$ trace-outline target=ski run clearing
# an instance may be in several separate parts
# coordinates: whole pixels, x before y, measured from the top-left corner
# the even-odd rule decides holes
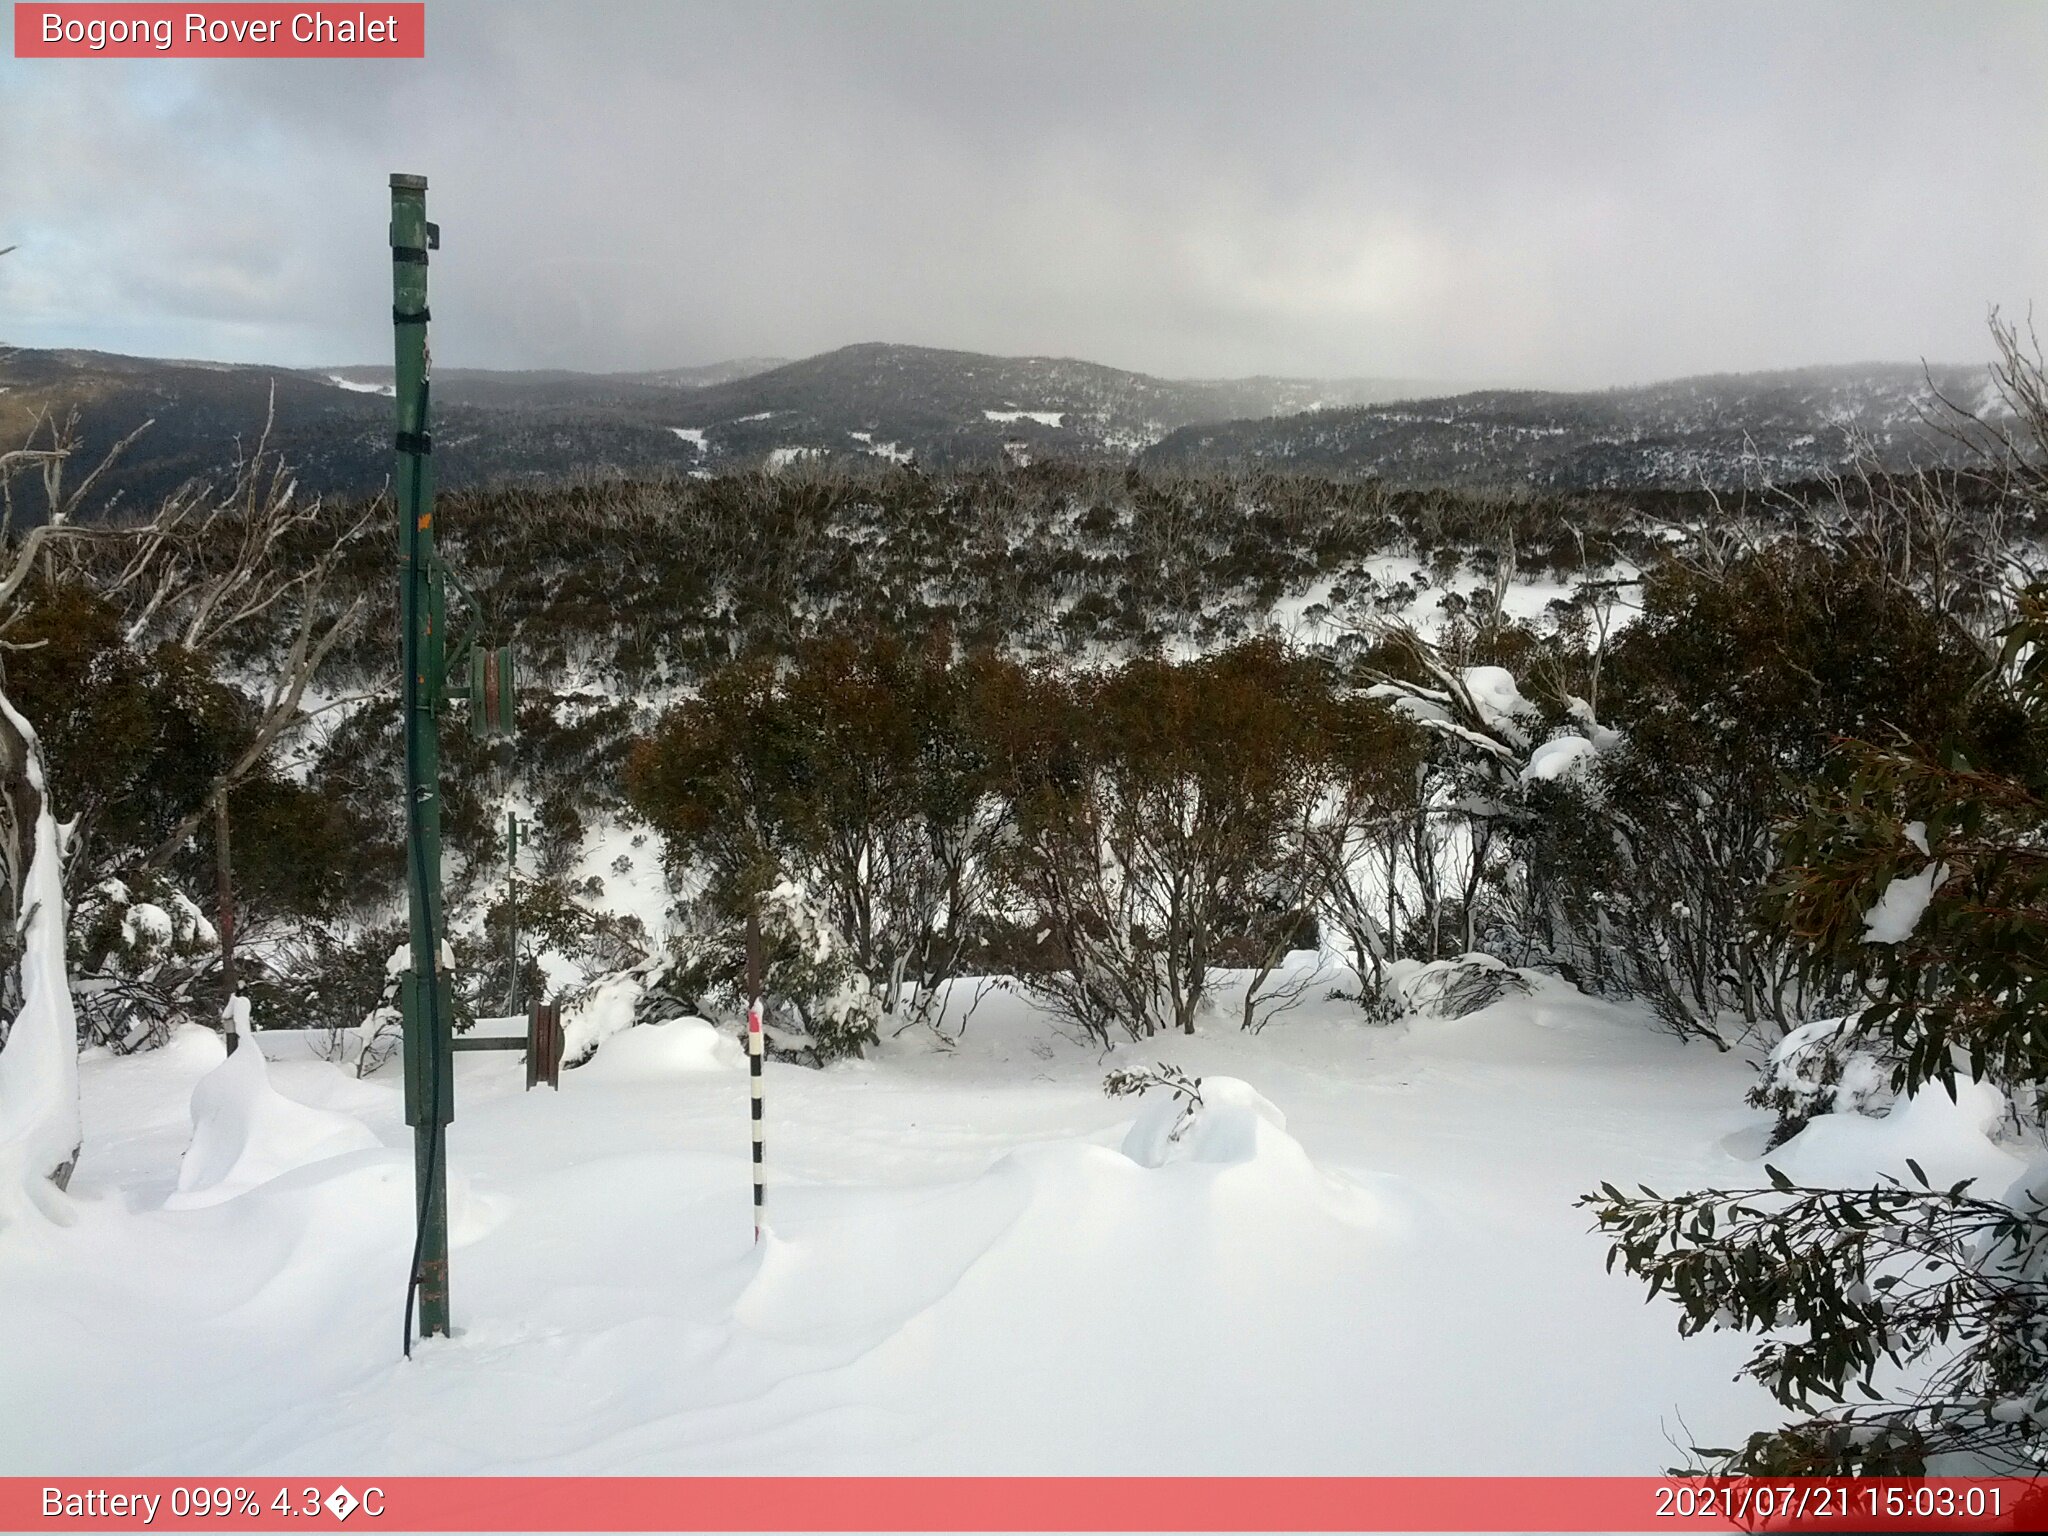
[[[1533,976],[1532,989],[1469,1016],[1369,1024],[1322,986],[1255,1036],[1240,1032],[1227,990],[1200,1031],[1100,1053],[1065,1040],[1017,996],[984,990],[953,1049],[907,1034],[859,1062],[767,1069],[770,1239],[751,1242],[746,1067],[736,1042],[699,1020],[640,1026],[611,1038],[555,1092],[525,1092],[517,1053],[458,1054],[458,1113],[450,1135],[454,1335],[399,1354],[413,1172],[395,1068],[363,1081],[314,1054],[312,1034],[258,1033],[266,1061],[224,1058],[216,1035],[190,1027],[157,1052],[82,1061],[86,1146],[63,1226],[27,1219],[0,1238],[0,1470],[10,1474],[511,1473],[1644,1474],[1775,1418],[1760,1389],[1731,1381],[1748,1342],[1726,1334],[1680,1341],[1672,1307],[1603,1268],[1604,1247],[1572,1200],[1604,1178],[1668,1190],[1758,1183],[1768,1115],[1742,1105],[1751,1063],[1658,1033],[1644,1017]],[[1207,1080],[1203,1110],[1185,1127],[1171,1098],[1107,1099],[1104,1072],[1166,1060]],[[1998,1154],[1945,1103],[1919,1117],[1947,1164]],[[1834,1170],[1902,1150],[1835,1138],[1825,1154]],[[957,1030],[978,988],[963,982],[947,1028]]]

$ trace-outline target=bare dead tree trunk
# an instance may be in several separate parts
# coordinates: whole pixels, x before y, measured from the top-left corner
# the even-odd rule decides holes
[[[5,916],[18,927],[23,917],[29,866],[34,856],[36,823],[43,801],[28,771],[29,743],[4,712],[0,712],[0,867],[4,867],[8,899]]]
[[[224,1008],[230,1008],[237,991],[236,952],[236,917],[233,892],[233,875],[229,789],[223,783],[214,796],[217,927],[220,950]],[[231,1055],[239,1043],[238,1032],[230,1027],[226,1032],[226,1050]]]

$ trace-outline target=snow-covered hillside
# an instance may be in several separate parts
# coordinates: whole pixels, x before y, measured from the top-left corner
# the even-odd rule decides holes
[[[1186,470],[1252,463],[1296,471],[1369,475],[1397,484],[1528,485],[1561,488],[1782,484],[1820,479],[1862,464],[1898,471],[1967,458],[1960,439],[1990,440],[1964,413],[1998,419],[1997,394],[1983,368],[1864,365],[1710,376],[1581,393],[1493,390],[1181,428],[1145,449],[1140,459],[1154,469]]]

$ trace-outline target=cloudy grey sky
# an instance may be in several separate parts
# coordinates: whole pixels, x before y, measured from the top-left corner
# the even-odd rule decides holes
[[[446,365],[636,368],[813,352],[862,339],[1072,356],[1173,375],[1285,373],[1583,385],[1805,362],[1983,357],[1986,307],[2048,300],[2048,4],[1423,3],[1419,0],[878,0],[543,4],[430,2],[425,62],[0,61],[0,246],[0,337],[18,343],[301,364],[378,360],[389,354],[386,173],[424,172],[445,242],[433,274],[437,360]]]

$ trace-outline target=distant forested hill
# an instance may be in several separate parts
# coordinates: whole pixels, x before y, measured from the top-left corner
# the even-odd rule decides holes
[[[444,488],[911,463],[934,470],[994,468],[1036,460],[1190,471],[1266,468],[1416,486],[1527,485],[1560,490],[1695,486],[1814,479],[1861,459],[1899,470],[1952,456],[1942,398],[1973,408],[1984,398],[1985,376],[1972,370],[1883,365],[1699,378],[1588,394],[1493,391],[1448,395],[1413,381],[1384,379],[1175,381],[1079,361],[865,343],[791,363],[759,358],[701,368],[623,374],[445,369],[433,378],[436,477]],[[110,497],[147,505],[187,478],[222,474],[265,430],[312,494],[373,494],[390,473],[389,372],[363,366],[322,371],[132,358],[92,352],[23,350],[0,356],[0,442],[20,443],[41,413],[78,411],[89,458],[146,422],[153,424],[103,483]]]
[[[1984,404],[1990,376],[1981,369],[1869,365],[1690,378],[1631,388],[1579,393],[1496,391],[1183,428],[1144,452],[1151,467],[1186,470],[1237,464],[1315,473],[1372,476],[1400,484],[1469,485],[1529,484],[1562,490],[1801,481],[1834,472],[1862,457],[1894,471],[1952,459],[1956,454],[1954,405],[1974,411]]]

